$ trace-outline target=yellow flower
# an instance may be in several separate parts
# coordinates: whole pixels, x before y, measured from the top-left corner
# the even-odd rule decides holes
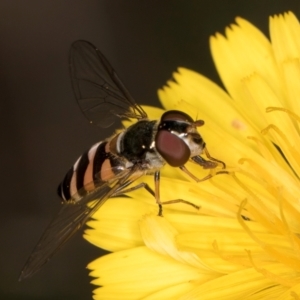
[[[201,133],[212,156],[226,162],[228,173],[197,184],[176,169],[168,167],[164,168],[161,180],[161,200],[182,198],[201,206],[199,212],[186,204],[165,205],[163,218],[157,216],[157,208],[154,199],[141,189],[131,193],[129,198],[114,198],[109,200],[94,216],[88,224],[92,229],[86,229],[85,238],[97,246],[113,252],[90,263],[92,283],[98,286],[94,292],[94,299],[254,299],[300,299],[300,189],[299,185],[300,169],[299,133],[300,105],[300,24],[292,12],[270,18],[270,41],[255,27],[244,19],[236,18],[236,24],[227,28],[225,36],[217,34],[210,39],[211,50],[216,66],[227,92],[206,78],[192,71],[181,68],[174,75],[175,81],[170,81],[158,94],[165,109],[180,109],[195,117],[205,120],[205,126],[201,127]],[[189,162],[187,168],[199,178],[204,177],[208,172]],[[158,119],[163,110],[153,108],[146,108],[150,118]],[[144,176],[143,180],[152,186],[153,176]]]

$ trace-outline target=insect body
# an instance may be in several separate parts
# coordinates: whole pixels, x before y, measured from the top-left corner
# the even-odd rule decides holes
[[[224,163],[210,156],[203,140],[196,128],[205,124],[202,120],[193,120],[190,116],[183,112],[175,110],[165,112],[159,120],[149,120],[142,107],[136,103],[122,83],[115,72],[101,52],[93,45],[85,41],[78,41],[72,44],[70,55],[70,61],[72,85],[79,105],[90,122],[105,127],[109,126],[114,123],[115,119],[121,117],[137,119],[137,122],[119,133],[93,146],[79,158],[66,175],[63,181],[58,188],[58,193],[64,201],[58,214],[47,228],[28,260],[20,276],[20,280],[29,277],[40,269],[61,247],[93,214],[108,198],[144,187],[154,196],[159,207],[159,214],[162,215],[162,204],[181,202],[196,206],[184,200],[178,199],[161,202],[159,195],[159,187],[160,169],[166,164],[179,168],[195,180],[200,181],[208,179],[211,174],[200,180],[188,171],[184,165],[190,160],[207,169],[215,168],[220,164],[225,169]],[[133,181],[145,174],[154,174],[155,190],[143,183],[132,186]],[[202,155],[204,151],[209,160],[205,160]]]

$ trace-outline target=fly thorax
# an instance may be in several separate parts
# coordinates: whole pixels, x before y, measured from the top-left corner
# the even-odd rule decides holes
[[[155,149],[153,147],[153,136],[154,126],[156,121],[141,120],[136,123],[132,125],[126,130],[124,132],[120,133],[117,139],[116,145],[117,153],[121,156],[125,157],[129,161],[134,163],[137,162],[143,163],[151,153],[155,153]]]

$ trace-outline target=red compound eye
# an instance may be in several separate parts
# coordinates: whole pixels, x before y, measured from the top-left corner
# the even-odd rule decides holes
[[[157,133],[155,140],[156,144],[156,148],[160,154],[166,161],[170,165],[173,167],[179,167],[184,165],[188,160],[191,154],[190,150],[184,141],[177,136],[165,130],[162,130]]]

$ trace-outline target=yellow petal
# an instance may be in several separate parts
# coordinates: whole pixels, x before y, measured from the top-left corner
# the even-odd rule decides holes
[[[94,299],[139,299],[160,290],[165,289],[180,284],[195,281],[204,282],[214,277],[213,275],[205,274],[201,274],[198,269],[179,262],[171,258],[154,252],[145,247],[137,247],[133,249],[121,251],[104,256],[94,261],[88,265],[89,269],[93,270],[90,275],[97,278],[92,281],[93,284],[102,285],[103,287],[99,288],[94,291]],[[128,271],[133,269],[137,271]]]
[[[117,251],[142,245],[143,243],[137,223],[140,218],[140,216],[148,212],[149,214],[149,206],[141,201],[134,200],[129,198],[111,198],[93,215],[93,219],[86,224],[93,229],[85,229],[84,239],[85,238],[91,243],[99,247],[109,251]]]
[[[299,22],[293,13],[290,12],[282,15],[270,17],[270,35],[271,37],[273,50],[279,67],[282,71],[283,81],[287,90],[287,99],[286,103],[287,107],[295,111],[300,111],[300,89],[299,85],[300,79],[300,68],[299,64],[300,52],[300,26]]]
[[[194,281],[184,283],[169,287],[165,289],[160,290],[154,293],[143,298],[142,300],[152,300],[171,299],[180,299],[181,296],[183,296],[191,290],[195,288],[196,287],[198,283]]]
[[[224,300],[241,299],[250,299],[251,295],[259,294],[260,292],[264,293],[266,289],[271,289],[275,286],[274,282],[264,276],[252,268],[251,268],[223,276],[207,282],[200,285],[179,299],[184,300],[198,299],[205,300],[220,299]],[[283,266],[275,264],[267,266],[266,270],[284,277],[290,275],[290,270]],[[282,287],[281,292],[285,291],[287,288]],[[292,275],[296,277],[297,273]],[[272,299],[271,297],[266,299]]]
[[[201,263],[197,256],[193,253],[178,250],[176,246],[175,239],[177,232],[175,228],[163,218],[161,217],[150,215],[146,215],[140,223],[140,228],[142,236],[146,246],[150,249],[167,257],[171,257],[175,260],[192,266],[198,267],[202,267]]]
[[[246,137],[250,135],[258,134],[247,123],[238,111],[234,107],[234,102],[223,90],[214,83],[200,74],[184,68],[179,68],[177,72],[172,75],[176,81],[166,86],[157,92],[163,105],[167,110],[175,107],[189,113],[193,118],[202,119],[207,123],[213,121],[214,123],[220,125],[218,127],[236,136],[241,136]],[[186,103],[192,107],[192,109],[186,110],[187,106]]]
[[[267,82],[278,98],[281,102],[285,95],[278,67],[275,60],[270,42],[267,39],[260,31],[247,21],[237,17],[236,21],[239,25],[232,25],[231,28],[227,28],[226,33],[227,39],[219,34],[211,38],[211,49],[214,61],[223,82],[230,95],[233,97],[240,112],[250,123],[257,120],[256,116],[262,113],[249,97],[242,80],[254,74],[256,74],[261,77],[263,81]]]

